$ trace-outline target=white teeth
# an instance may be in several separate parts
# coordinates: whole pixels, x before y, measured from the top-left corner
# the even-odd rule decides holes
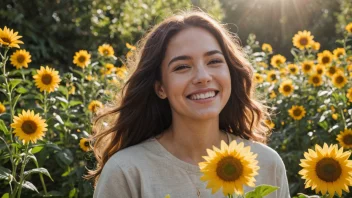
[[[194,94],[190,96],[190,99],[195,100],[205,99],[214,97],[216,95],[215,91],[209,91],[209,92],[198,94]]]

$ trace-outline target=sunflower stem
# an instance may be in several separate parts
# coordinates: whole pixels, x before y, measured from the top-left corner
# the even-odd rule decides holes
[[[17,193],[17,198],[20,198],[22,187],[24,179],[23,175],[25,166],[26,166],[28,155],[28,153],[29,143],[26,143],[25,148],[25,154],[24,159],[22,163],[20,175],[20,182],[17,186],[14,194],[16,194]],[[16,192],[18,191],[18,193]]]
[[[23,69],[21,67],[21,71],[22,79],[25,80],[25,76],[23,72]]]
[[[7,54],[7,53],[9,50],[9,48],[5,48],[5,52],[4,53],[2,62],[3,64],[3,74],[5,78],[5,82],[7,91],[7,96],[9,101],[10,109],[10,124],[13,120],[14,114],[14,109],[12,106],[12,94],[10,90],[9,84],[6,73],[6,63],[8,59]],[[12,175],[14,179],[16,177],[16,173],[17,167],[14,162],[13,159],[12,154],[16,155],[17,153],[13,146],[11,146],[11,154],[10,155],[12,168]],[[9,130],[10,134],[10,137],[11,143],[15,143],[15,140],[12,133],[12,128],[11,126]]]

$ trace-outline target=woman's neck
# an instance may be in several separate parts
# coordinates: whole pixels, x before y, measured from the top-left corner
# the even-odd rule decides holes
[[[163,134],[158,140],[169,152],[178,158],[189,163],[196,165],[200,162],[205,160],[201,157],[207,155],[206,149],[212,149],[213,146],[220,148],[221,139],[228,143],[227,134],[219,130],[219,122],[218,118],[210,120],[197,122],[193,121],[189,121],[174,119],[170,128],[166,130]]]

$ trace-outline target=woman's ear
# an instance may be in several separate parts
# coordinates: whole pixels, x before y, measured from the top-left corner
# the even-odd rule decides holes
[[[156,81],[154,85],[154,88],[155,92],[159,98],[163,99],[167,98],[166,94],[163,87],[160,82],[161,81]]]

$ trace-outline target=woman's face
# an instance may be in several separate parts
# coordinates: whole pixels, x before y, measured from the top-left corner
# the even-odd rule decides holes
[[[207,31],[201,28],[192,27],[181,31],[172,38],[169,43],[167,49],[162,65],[162,82],[157,82],[155,88],[158,95],[168,99],[172,110],[173,116],[179,116],[196,120],[217,118],[229,99],[231,92],[231,80],[228,66],[221,49],[215,37]]]

